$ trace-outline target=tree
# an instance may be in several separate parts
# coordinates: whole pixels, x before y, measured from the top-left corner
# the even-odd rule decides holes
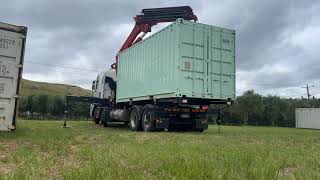
[[[235,105],[235,110],[242,118],[242,123],[247,126],[250,116],[255,115],[261,116],[263,109],[262,99],[261,95],[254,93],[254,90],[250,90],[245,92],[244,92],[242,96],[237,97]],[[257,123],[257,118],[256,120],[256,125]]]
[[[27,97],[23,97],[19,98],[19,114],[25,116],[26,116],[27,109],[28,99]]]
[[[48,95],[40,95],[38,98],[39,103],[38,105],[38,109],[39,113],[41,113],[43,118],[43,120],[48,112],[49,103],[48,99]]]
[[[32,119],[33,119],[34,112],[36,111],[38,103],[37,102],[37,98],[33,95],[31,95],[27,97],[26,111],[29,111],[30,114]]]
[[[88,103],[74,102],[70,102],[68,106],[69,106],[68,111],[69,109],[68,114],[70,116],[76,118],[86,117],[86,119],[89,115],[89,107],[90,107]]]
[[[53,96],[51,99],[50,113],[52,116],[56,116],[61,117],[63,115],[64,111],[64,101],[62,97],[60,96]]]
[[[263,103],[265,108],[264,109],[264,113],[263,111],[264,116],[263,118],[266,125],[270,125],[275,126],[275,122],[279,119],[280,111],[280,105],[281,99],[279,97],[273,96],[268,96],[263,98]]]

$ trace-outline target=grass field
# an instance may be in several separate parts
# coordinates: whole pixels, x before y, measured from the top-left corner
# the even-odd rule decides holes
[[[62,122],[53,121],[24,121],[20,120],[17,131],[13,132],[0,133],[0,178],[31,179],[320,179],[320,130],[309,130],[282,128],[260,127],[240,127],[222,126],[222,133],[217,133],[217,126],[210,126],[208,130],[203,133],[196,133],[192,132],[182,133],[163,132],[157,133],[132,132],[125,128],[118,127],[110,128],[103,128],[95,125],[91,122],[71,122],[72,129],[61,129]]]

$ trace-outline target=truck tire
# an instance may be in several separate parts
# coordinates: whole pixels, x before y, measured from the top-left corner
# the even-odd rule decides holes
[[[130,129],[133,131],[140,131],[142,129],[141,124],[141,107],[137,106],[133,106],[131,111],[130,114],[129,118],[130,124],[129,122],[130,126]]]
[[[102,123],[104,127],[109,127],[109,124],[106,122],[100,122]]]
[[[151,105],[147,105],[143,108],[142,119],[142,129],[146,132],[150,132],[155,131],[155,123],[154,119],[151,118],[149,114],[152,110],[153,106]]]
[[[94,111],[94,116],[93,117],[95,124],[99,124],[100,122],[100,113],[99,115],[97,114],[101,112],[97,109],[99,108],[96,108]],[[98,113],[98,111],[99,111],[99,112]]]
[[[109,127],[110,123],[109,125],[109,122],[106,121],[104,116],[102,115],[104,114],[102,114],[100,119],[101,123],[104,127]]]
[[[95,124],[99,124],[100,123],[100,119],[99,118],[95,118],[94,116],[94,120]]]
[[[203,133],[204,129],[197,129],[196,131],[201,132],[199,133]]]

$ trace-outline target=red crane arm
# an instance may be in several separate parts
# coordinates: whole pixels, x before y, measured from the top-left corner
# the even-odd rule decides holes
[[[120,52],[128,48],[134,44],[136,39],[138,35],[142,32],[146,34],[146,33],[151,32],[151,28],[153,25],[154,24],[148,25],[150,24],[144,24],[136,23],[134,27],[131,32],[122,46],[119,51]]]
[[[159,8],[143,9],[141,15],[136,15],[134,18],[135,22],[136,22],[134,27],[124,43],[121,47],[117,55],[116,56],[116,63],[112,64],[112,68],[117,70],[118,58],[118,54],[131,46],[136,43],[142,40],[145,35],[149,32],[151,32],[151,27],[157,24],[158,23],[169,22],[173,22],[177,20],[175,19],[182,18],[188,20],[192,20],[197,21],[197,16],[193,14],[193,13],[192,9],[188,6],[182,6],[178,7],[173,7]],[[139,38],[138,35],[142,32],[143,33]]]

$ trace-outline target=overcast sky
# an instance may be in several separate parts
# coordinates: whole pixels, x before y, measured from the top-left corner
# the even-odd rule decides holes
[[[31,80],[72,84],[90,88],[91,82],[96,76],[98,72],[110,67],[118,50],[131,30],[134,24],[132,17],[140,12],[144,8],[171,6],[190,5],[198,17],[199,22],[227,28],[236,29],[237,38],[236,66],[237,74],[237,94],[241,95],[244,90],[253,89],[264,95],[270,94],[291,97],[297,97],[306,96],[306,90],[301,87],[307,84],[314,84],[315,88],[311,89],[311,94],[320,97],[320,8],[320,1],[307,0],[303,1],[293,0],[270,0],[266,1],[248,0],[201,1],[145,0],[124,1],[116,0],[79,0],[75,1],[55,0],[33,0],[29,1],[11,0],[0,7],[0,21],[29,27],[24,72],[23,77]],[[158,26],[155,31],[163,26]]]

